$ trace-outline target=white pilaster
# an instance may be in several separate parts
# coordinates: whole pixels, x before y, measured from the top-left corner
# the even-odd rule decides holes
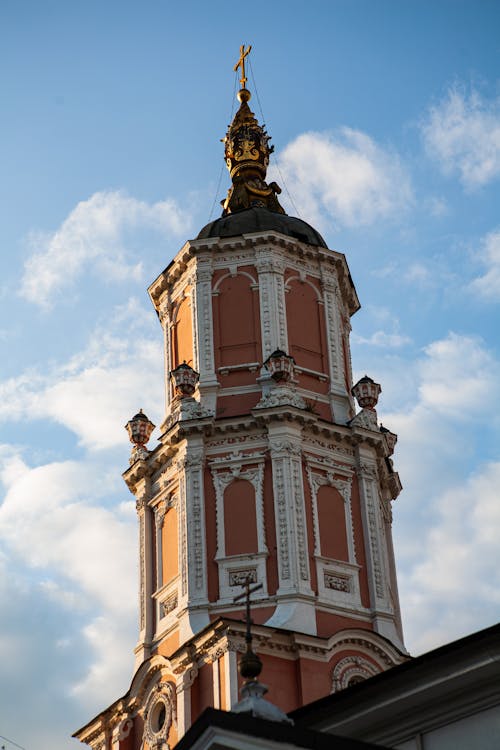
[[[334,421],[344,425],[351,416],[350,397],[346,390],[344,374],[344,356],[342,347],[340,297],[337,280],[333,275],[324,274],[322,280],[323,298],[325,313],[329,365],[330,385],[329,397]]]
[[[205,408],[215,413],[217,392],[219,385],[215,369],[213,322],[212,295],[212,257],[208,254],[198,256],[195,277],[195,289],[193,297],[195,311],[194,328],[194,336],[196,344],[195,351],[195,367],[200,375],[199,388],[201,405]]]
[[[263,362],[277,348],[288,351],[284,281],[284,269],[282,257],[278,249],[273,247],[265,247],[256,249],[256,266],[259,278],[259,295]]]
[[[299,426],[280,423],[268,424],[270,453],[272,462],[276,528],[279,584],[278,593],[278,606],[267,624],[271,626],[284,627],[311,634],[316,634],[316,621],[314,605],[314,595],[311,588],[302,466],[301,453],[301,430]]]
[[[230,710],[239,701],[238,690],[238,677],[237,656],[236,652],[232,650],[227,650],[222,657],[225,679],[225,694],[226,710]]]
[[[181,642],[208,625],[208,598],[206,556],[205,508],[203,482],[203,467],[204,455],[203,436],[196,435],[189,438],[184,457],[178,463],[180,475],[180,493],[179,502],[181,530],[181,595],[183,599],[183,607],[189,607],[181,619]]]
[[[137,664],[148,658],[155,625],[154,621],[155,617],[154,606],[152,595],[155,587],[154,572],[154,550],[155,546],[153,513],[148,504],[150,492],[149,479],[144,479],[136,486],[136,506],[139,522],[139,563],[140,575],[139,598],[139,641],[135,651]]]

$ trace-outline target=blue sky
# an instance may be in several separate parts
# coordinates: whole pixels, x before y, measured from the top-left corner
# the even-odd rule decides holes
[[[0,123],[0,249],[2,260],[0,342],[0,643],[0,733],[26,747],[76,748],[68,735],[127,689],[132,674],[132,650],[136,638],[137,541],[134,503],[120,477],[129,460],[124,422],[141,407],[159,425],[163,408],[161,330],[145,290],[183,244],[217,213],[228,184],[220,142],[233,111],[234,65],[241,42],[253,45],[251,81],[253,111],[262,119],[256,88],[275,147],[274,178],[286,186],[301,217],[318,227],[331,247],[346,253],[363,309],[353,317],[352,351],[355,375],[369,374],[383,385],[378,411],[384,424],[400,434],[395,460],[405,489],[394,507],[394,532],[407,645],[414,654],[496,622],[500,606],[499,504],[500,462],[497,392],[500,375],[499,305],[500,297],[500,7],[498,2],[280,1],[242,6],[220,2],[29,2],[4,0],[0,7],[0,87],[3,105]]]

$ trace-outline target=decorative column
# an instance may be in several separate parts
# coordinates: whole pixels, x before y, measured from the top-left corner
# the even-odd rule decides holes
[[[219,384],[215,370],[213,322],[212,295],[212,259],[210,254],[199,254],[197,258],[197,263],[195,275],[195,291],[193,295],[193,300],[195,308],[194,335],[196,344],[195,349],[195,366],[198,370],[200,375],[199,389],[200,395],[200,401],[203,407],[215,413],[217,393]]]
[[[181,641],[198,632],[209,623],[206,559],[205,508],[203,485],[203,474],[204,454],[203,437],[198,435],[190,435],[184,456],[179,458],[177,465],[179,472],[179,519],[181,526],[181,594],[184,607],[189,601],[189,610],[181,616]]]
[[[133,489],[136,499],[136,505],[139,521],[140,572],[139,619],[139,641],[135,651],[137,665],[150,656],[150,648],[155,626],[155,616],[152,595],[155,587],[154,572],[154,557],[155,541],[153,527],[152,511],[148,504],[151,497],[151,491],[150,480],[146,473],[147,461],[149,452],[146,446],[155,427],[141,409],[125,426],[133,446],[129,462],[131,467],[138,468],[139,473]]]
[[[191,713],[191,688],[198,673],[197,666],[192,666],[177,677],[176,684],[177,719],[178,737],[182,737],[190,727],[192,722]]]
[[[163,585],[163,523],[166,512],[166,507],[163,505],[155,507],[154,514],[156,537],[156,568],[157,574],[156,579],[156,589],[159,590]]]
[[[264,247],[256,249],[256,267],[258,272],[262,345],[262,356],[264,360],[276,349],[288,350],[284,281],[284,269],[282,259],[275,248]]]
[[[341,302],[337,280],[333,275],[324,274],[322,278],[323,297],[325,312],[330,378],[330,390],[329,394],[333,420],[340,424],[345,424],[351,415],[351,407],[349,395],[346,391],[344,372],[345,367],[340,326],[341,320],[341,314],[340,310]]]
[[[372,608],[376,610],[380,608],[384,610],[387,608],[387,594],[385,586],[386,576],[384,569],[384,561],[381,548],[381,532],[379,513],[379,503],[377,473],[375,463],[362,458],[357,470],[359,482],[364,536],[366,544],[366,559],[371,602]]]
[[[152,510],[147,503],[150,495],[149,478],[144,478],[136,485],[136,506],[139,523],[139,542],[140,558],[139,562],[140,574],[139,601],[139,641],[135,651],[137,664],[141,663],[150,656],[150,649],[155,625],[154,620],[153,595],[155,586],[154,575],[154,523]]]
[[[171,350],[170,327],[170,301],[165,299],[159,311],[159,317],[162,328],[164,344],[164,374],[165,396],[165,413],[168,413],[171,401],[171,391],[169,373],[171,365]]]
[[[316,621],[314,605],[314,595],[311,588],[303,482],[301,440],[301,425],[274,422],[268,424],[270,454],[272,463],[279,582],[278,595],[278,605],[275,612],[267,624],[273,626],[286,628],[316,635]]]

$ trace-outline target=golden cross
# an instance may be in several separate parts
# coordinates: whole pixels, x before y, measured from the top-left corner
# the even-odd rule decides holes
[[[247,81],[245,74],[245,59],[249,54],[252,48],[250,44],[245,52],[245,45],[240,45],[240,57],[234,68],[235,73],[241,66],[241,76],[240,80],[241,88],[245,88],[245,85]]]

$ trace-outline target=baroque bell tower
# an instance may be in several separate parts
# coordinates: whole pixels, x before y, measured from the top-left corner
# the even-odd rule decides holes
[[[270,138],[251,110],[245,74],[244,47],[236,67],[241,69],[239,107],[224,139],[224,156],[232,180],[221,217],[202,228],[196,239],[188,241],[148,289],[163,329],[166,382],[166,411],[157,448],[145,448],[154,425],[141,412],[127,424],[134,448],[124,479],[136,499],[139,524],[140,585],[139,624],[135,674],[128,693],[74,735],[95,749],[134,750],[176,743],[206,706],[230,710],[238,700],[237,654],[245,648],[245,626],[241,601],[234,602],[245,582],[260,585],[252,604],[254,647],[261,659],[270,699],[285,712],[400,663],[407,657],[403,643],[391,531],[391,503],[402,489],[391,459],[397,436],[378,424],[376,407],[381,387],[367,376],[353,386],[349,346],[350,318],[360,307],[344,254],[328,248],[320,234],[306,222],[286,215],[279,202],[280,186],[265,179],[271,151]]]

